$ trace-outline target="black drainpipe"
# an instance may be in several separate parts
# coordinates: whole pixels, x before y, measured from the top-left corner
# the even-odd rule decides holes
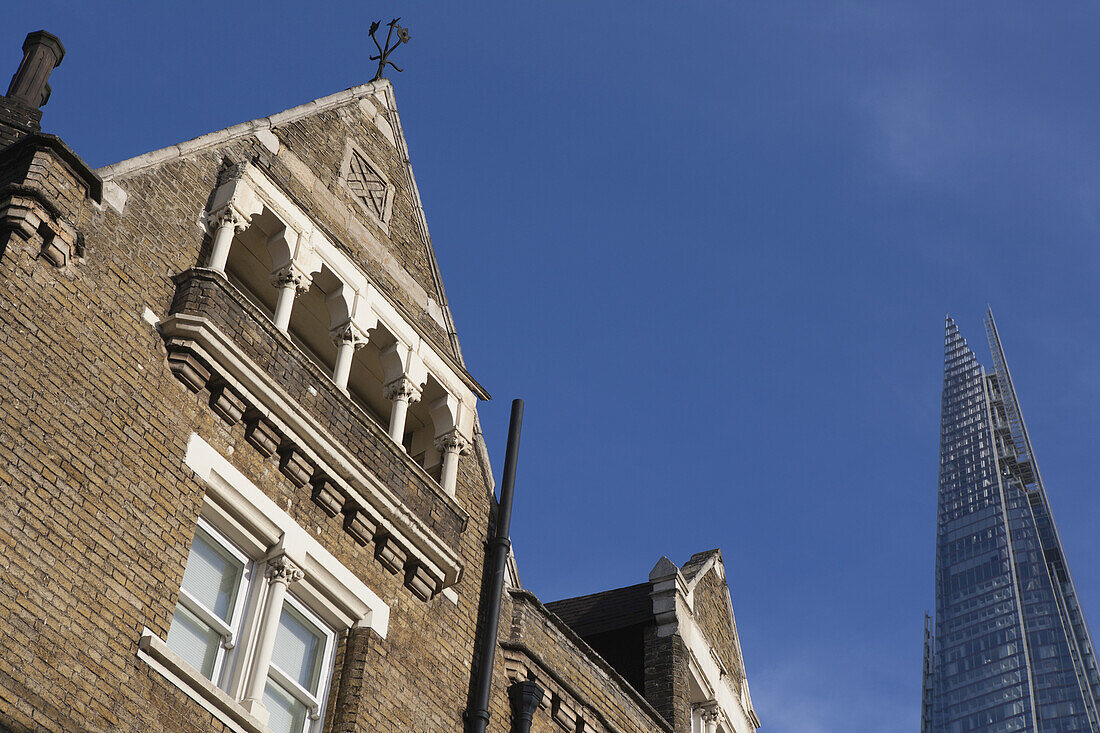
[[[475,708],[469,718],[471,733],[486,733],[490,716],[489,705],[506,564],[510,548],[509,529],[524,403],[521,399],[514,399],[512,405],[495,536],[490,542],[492,576],[485,631],[481,644],[479,670],[474,698]]]
[[[512,684],[508,689],[512,710],[512,726],[511,733],[530,733],[534,714],[545,694],[542,689],[533,679]]]

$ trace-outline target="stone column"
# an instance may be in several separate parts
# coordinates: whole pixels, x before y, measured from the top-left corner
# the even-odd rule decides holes
[[[278,291],[276,306],[273,320],[277,328],[285,333],[288,331],[289,324],[295,298],[308,291],[311,285],[311,279],[292,264],[280,268],[272,273],[271,280],[272,284]]]
[[[232,204],[228,204],[209,215],[208,220],[211,228],[214,232],[214,238],[208,267],[224,273],[232,241],[237,231],[241,231],[249,226],[249,218],[240,213]]]
[[[448,495],[454,496],[456,491],[456,485],[459,457],[469,452],[469,441],[456,431],[452,431],[435,439],[435,446],[442,455],[442,469],[440,483],[442,487]]]
[[[716,702],[710,702],[701,707],[701,717],[704,724],[704,733],[717,733],[720,716],[720,712]]]
[[[364,346],[367,340],[357,327],[350,321],[339,327],[329,332],[337,346],[337,352],[333,375],[333,380],[338,388],[347,393],[347,386],[355,350]]]
[[[402,445],[408,409],[410,405],[419,401],[421,393],[420,388],[411,380],[406,377],[402,377],[384,386],[384,398],[391,401],[392,405],[389,428],[389,435],[397,444]]]
[[[269,714],[262,702],[285,596],[289,585],[304,578],[304,573],[285,557],[281,555],[268,561],[266,575],[269,580],[266,600],[260,625],[255,654],[251,667],[248,690],[243,703],[245,709],[262,723],[266,724]]]

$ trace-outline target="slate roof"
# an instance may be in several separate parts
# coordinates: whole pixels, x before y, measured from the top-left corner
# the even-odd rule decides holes
[[[552,602],[544,604],[548,609],[560,618],[579,635],[584,636],[614,630],[652,621],[653,617],[650,582]]]

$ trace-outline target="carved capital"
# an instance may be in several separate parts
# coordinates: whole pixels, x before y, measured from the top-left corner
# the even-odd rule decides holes
[[[247,228],[250,223],[250,218],[241,212],[230,203],[211,213],[207,216],[207,221],[212,230],[216,231],[224,226],[233,226],[237,231],[241,231]]]
[[[271,282],[273,286],[279,289],[291,287],[295,288],[297,297],[308,291],[312,283],[312,278],[307,274],[302,271],[292,263],[275,270],[271,275]]]
[[[336,344],[338,348],[343,345],[350,344],[356,349],[363,347],[367,342],[368,338],[354,323],[348,321],[343,324],[335,328],[330,330],[330,336]]]
[[[700,706],[701,716],[704,723],[716,724],[720,721],[721,714],[720,710],[716,702],[709,702]]]
[[[266,573],[267,578],[274,582],[282,582],[288,584],[292,584],[304,578],[304,572],[288,559],[283,554],[272,559],[268,563]]]
[[[470,442],[456,431],[452,431],[435,439],[434,444],[437,450],[441,453],[445,453],[452,452],[461,455],[467,455],[470,451]]]
[[[403,377],[384,386],[383,391],[384,398],[388,400],[403,400],[411,404],[419,401],[421,396],[421,389],[410,379]]]

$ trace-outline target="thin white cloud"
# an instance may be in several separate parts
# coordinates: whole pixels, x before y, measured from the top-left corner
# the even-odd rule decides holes
[[[756,664],[749,677],[754,705],[761,718],[763,733],[839,733],[843,731],[874,731],[878,733],[912,733],[919,725],[919,669],[900,669],[894,661],[883,658],[882,649],[845,647],[815,649],[797,658],[772,659],[770,664]],[[912,691],[912,698],[898,699],[898,691]],[[862,670],[862,674],[852,675],[852,670]]]

